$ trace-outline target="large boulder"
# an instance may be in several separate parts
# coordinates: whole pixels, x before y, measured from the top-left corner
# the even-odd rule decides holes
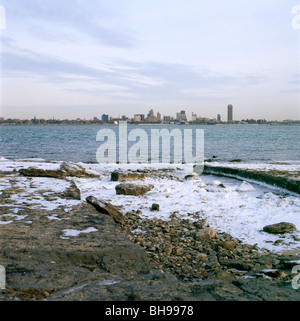
[[[125,195],[142,196],[146,194],[149,191],[154,188],[154,186],[150,184],[137,184],[124,183],[120,184],[115,187],[117,195]]]
[[[289,232],[296,231],[296,227],[294,224],[286,222],[281,222],[276,224],[268,225],[263,227],[263,231],[273,234],[281,234]]]

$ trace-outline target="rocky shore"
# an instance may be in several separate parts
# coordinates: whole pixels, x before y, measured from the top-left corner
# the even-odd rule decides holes
[[[144,218],[142,209],[131,210],[91,195],[83,195],[78,186],[78,178],[88,181],[100,179],[100,175],[94,172],[90,172],[78,165],[60,164],[44,164],[44,168],[23,166],[19,163],[0,172],[0,264],[6,268],[6,289],[0,292],[0,301],[29,300],[66,301],[75,300],[92,301],[200,301],[204,300],[231,301],[299,301],[300,292],[292,287],[293,274],[292,269],[297,263],[299,251],[295,250],[279,254],[266,250],[261,250],[255,245],[246,244],[224,232],[214,230],[203,216],[201,210],[187,214],[174,211],[166,221],[154,215],[160,211],[160,204],[151,205],[152,218]],[[132,195],[137,198],[137,203],[141,204],[154,186],[143,181],[147,175],[174,178],[174,172],[170,171],[132,171],[125,173],[112,172],[109,179],[117,182],[114,195]]]

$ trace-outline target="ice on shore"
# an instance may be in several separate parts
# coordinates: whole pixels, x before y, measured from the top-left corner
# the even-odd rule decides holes
[[[246,162],[221,162],[215,161],[213,162],[209,162],[209,166],[213,167],[217,167],[217,166],[233,168],[242,169],[256,170],[265,171],[270,171],[275,170],[293,172],[299,172],[300,170],[300,161],[273,162],[269,161],[270,162],[250,162],[252,163]]]
[[[244,243],[256,244],[261,248],[265,248],[278,252],[291,249],[300,248],[300,197],[279,188],[271,189],[266,186],[248,181],[210,175],[203,175],[189,179],[184,179],[186,174],[190,174],[190,169],[184,165],[150,165],[82,164],[86,169],[94,171],[100,174],[100,178],[72,178],[81,192],[81,202],[85,202],[85,198],[91,195],[104,201],[111,202],[114,206],[119,206],[124,215],[133,210],[140,210],[142,218],[160,218],[168,221],[172,213],[176,212],[178,217],[187,218],[192,220],[206,219],[209,225],[220,232],[225,232],[240,240]],[[70,207],[80,203],[80,201],[64,200],[59,198],[49,200],[45,199],[49,189],[57,193],[63,192],[69,183],[68,181],[49,178],[36,178],[28,179],[20,176],[16,173],[0,178],[0,193],[10,186],[11,177],[17,178],[15,185],[22,190],[18,197],[11,195],[14,207],[24,206],[24,202],[33,207],[45,208],[51,212],[60,206],[64,206],[67,212]],[[144,180],[144,184],[151,184],[155,187],[143,197],[116,195],[115,186],[121,182],[111,182],[110,175],[113,170],[139,170],[152,169]],[[33,166],[46,169],[59,169],[60,163],[4,161],[0,161],[0,171],[12,171],[19,168]],[[262,231],[263,226],[284,221],[296,224],[297,230],[291,234],[279,235],[273,235]],[[9,224],[15,221],[16,217],[12,216],[5,218],[0,214],[0,224]],[[64,238],[91,231],[65,230]],[[161,206],[159,211],[151,211],[152,203],[157,203]],[[44,194],[37,196],[28,196],[44,189]],[[48,219],[58,219],[54,212],[49,214]],[[167,167],[173,169],[169,171],[164,171]],[[30,220],[30,216],[25,219]]]

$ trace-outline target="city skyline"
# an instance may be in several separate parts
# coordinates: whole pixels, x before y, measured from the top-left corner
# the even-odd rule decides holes
[[[61,119],[92,118],[107,113],[132,117],[136,114],[147,114],[152,107],[163,115],[172,115],[183,108],[188,116],[194,114],[216,119],[218,113],[223,120],[227,119],[227,111],[224,106],[238,106],[234,111],[234,119],[268,119],[273,120],[300,119],[300,29],[295,28],[292,22],[295,15],[292,9],[297,3],[280,0],[247,0],[240,2],[235,0],[210,2],[195,0],[171,0],[144,2],[136,0],[116,1],[92,0],[88,2],[80,0],[54,0],[50,2],[41,0],[12,1],[0,0],[0,4],[6,11],[5,28],[0,28],[1,80],[0,117],[9,118],[31,119],[34,115],[47,119],[54,117]]]
[[[118,115],[117,117],[107,114],[102,114],[101,117],[95,116],[91,119],[82,118],[72,119],[61,119],[53,117],[49,119],[39,118],[34,115],[34,118],[30,119],[17,119],[0,117],[0,125],[18,124],[22,124],[26,125],[31,124],[35,125],[42,124],[117,124],[121,121],[125,121],[132,124],[138,124],[142,123],[147,124],[198,124],[202,125],[227,124],[271,124],[300,125],[300,120],[295,120],[287,119],[282,121],[261,119],[248,119],[235,120],[233,117],[233,105],[229,104],[227,107],[227,121],[222,121],[220,113],[215,116],[217,117],[210,118],[192,113],[191,117],[188,117],[185,110],[181,110],[177,112],[175,117],[168,115],[162,115],[158,110],[155,115],[154,109],[150,109],[147,115],[139,113],[134,115],[133,117],[129,117],[126,115]]]

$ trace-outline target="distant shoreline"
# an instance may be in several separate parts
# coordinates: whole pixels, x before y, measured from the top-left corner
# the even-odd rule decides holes
[[[165,126],[163,125],[182,126],[228,126],[233,125],[238,126],[236,125],[257,126],[300,126],[300,120],[298,123],[298,121],[294,123],[286,123],[282,122],[278,123],[270,123],[256,124],[234,123],[218,123],[214,124],[206,123],[187,123],[183,124],[177,123],[133,123],[129,122],[128,125],[142,125],[140,126],[154,125]],[[89,122],[87,121],[86,123],[82,122],[82,123],[41,123],[36,124],[30,123],[0,123],[0,126],[61,126],[66,125],[70,126],[75,125],[77,126],[82,125],[105,126],[109,126],[113,125],[118,126],[118,122],[117,124],[111,123],[97,123]]]

